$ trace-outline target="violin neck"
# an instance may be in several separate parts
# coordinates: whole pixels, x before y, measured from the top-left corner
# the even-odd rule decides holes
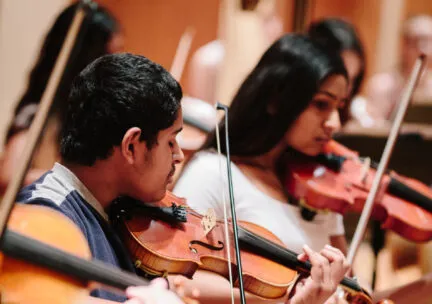
[[[432,212],[432,199],[424,195],[402,181],[394,177],[391,177],[390,182],[388,186],[388,193],[393,195],[399,198],[409,201],[430,212]],[[318,161],[336,172],[340,172],[346,159],[346,157],[329,153],[330,154],[322,154],[317,157]],[[372,162],[372,168],[377,168],[377,163]]]
[[[388,186],[388,192],[395,196],[413,203],[426,210],[432,213],[432,201],[431,199],[394,177],[392,177]]]
[[[310,274],[311,266],[309,261],[305,262],[298,260],[296,253],[286,248],[268,240],[242,227],[239,227],[239,241],[241,249],[249,251],[269,259],[284,266],[305,274]],[[345,277],[340,283],[343,286],[355,292],[361,292],[362,290],[358,283],[353,279]]]
[[[128,273],[96,260],[91,261],[83,259],[36,240],[32,239],[10,230],[6,229],[2,238],[1,251],[6,255],[12,258],[30,263],[39,266],[45,267],[49,269],[75,278],[79,280],[97,282],[103,285],[125,290],[128,286],[148,285],[148,281],[141,278],[133,274]]]

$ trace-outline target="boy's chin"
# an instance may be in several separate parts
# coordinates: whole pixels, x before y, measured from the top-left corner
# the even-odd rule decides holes
[[[161,190],[150,193],[142,193],[138,196],[141,198],[135,198],[137,199],[143,201],[141,202],[150,203],[155,203],[160,201],[165,197],[166,193],[166,189],[161,189]]]
[[[166,195],[167,191],[165,187],[164,189],[162,189],[156,193],[155,192],[154,198],[155,196],[155,200],[153,201],[159,201],[163,199]]]

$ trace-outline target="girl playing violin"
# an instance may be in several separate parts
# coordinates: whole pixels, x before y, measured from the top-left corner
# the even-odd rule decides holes
[[[323,264],[324,269],[331,269],[326,276],[317,279],[317,284],[325,284],[326,279],[338,283],[338,275],[343,274],[348,270],[342,253],[347,250],[342,216],[333,213],[319,214],[310,222],[303,220],[298,207],[290,200],[281,180],[281,159],[299,153],[314,156],[319,154],[334,132],[340,128],[340,123],[338,110],[343,107],[348,95],[348,77],[342,60],[338,55],[327,53],[324,49],[304,35],[285,35],[274,43],[266,52],[240,87],[232,102],[229,113],[229,126],[233,176],[234,192],[238,220],[253,222],[271,231],[290,249],[301,253],[305,243],[314,250],[321,250],[317,256]],[[226,158],[215,153],[216,145],[216,135],[211,133],[203,150],[197,153],[187,165],[175,188],[173,193],[187,198],[189,206],[198,211],[204,213],[211,207],[219,217],[223,218],[223,205],[222,190],[228,193],[226,183],[220,178],[219,168]],[[216,299],[214,303],[228,302],[229,292],[224,293],[224,280],[200,271],[198,279],[192,282],[200,282],[202,299],[206,298],[206,292]],[[323,302],[335,289],[329,289],[324,292],[326,296],[317,300]],[[225,127],[222,121],[220,133],[224,134]],[[310,298],[304,298],[304,302],[311,303]],[[224,139],[222,135],[222,151],[225,151],[223,143]]]

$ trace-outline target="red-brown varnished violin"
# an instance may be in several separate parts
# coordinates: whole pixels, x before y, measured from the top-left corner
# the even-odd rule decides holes
[[[122,234],[137,267],[145,271],[156,275],[181,274],[191,278],[198,268],[205,269],[228,278],[228,254],[226,250],[227,244],[225,240],[224,223],[215,219],[215,214],[210,210],[204,215],[199,214],[186,205],[186,201],[168,192],[166,196],[161,202],[153,204],[147,204],[128,198],[121,199],[114,209]],[[260,297],[270,299],[279,298],[285,295],[289,287],[294,285],[299,273],[308,274],[311,268],[310,263],[299,261],[296,254],[283,246],[281,241],[266,229],[257,225],[247,222],[239,222],[239,239],[243,269],[243,275],[245,290]],[[339,285],[346,291],[346,299],[351,303],[373,303],[370,297],[353,279],[344,278]],[[232,262],[233,279],[237,279],[236,268]],[[233,232],[229,231],[230,243]]]
[[[285,176],[285,183],[288,193],[304,207],[304,214],[308,215],[321,210],[329,210],[343,214],[348,211],[361,212],[372,184],[377,169],[370,160],[360,158],[357,153],[343,146],[335,141],[331,141],[325,148],[325,153],[314,159],[298,157],[287,165],[287,170]],[[382,180],[380,190],[375,200],[372,216],[382,223],[382,228],[392,230],[410,240],[418,242],[425,242],[432,239],[432,190],[421,182],[400,175],[394,172],[388,172]]]
[[[2,239],[0,250],[0,303],[38,304],[52,303],[67,304],[90,303],[109,303],[105,301],[89,297],[90,291],[95,288],[95,283],[123,290],[130,286],[143,286],[148,284],[147,280],[120,270],[104,263],[92,260],[89,246],[87,241],[77,226],[68,218],[55,210],[41,206],[17,204],[14,208]]]

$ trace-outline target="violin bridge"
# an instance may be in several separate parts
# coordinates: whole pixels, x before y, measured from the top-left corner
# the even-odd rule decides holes
[[[369,157],[365,158],[363,165],[361,169],[360,178],[360,180],[362,184],[366,184],[367,176],[368,178],[368,173],[371,167],[371,159],[372,158]]]
[[[216,215],[214,209],[210,208],[211,209],[208,209],[206,213],[203,217],[201,221],[202,226],[205,234],[206,236],[216,225]]]

